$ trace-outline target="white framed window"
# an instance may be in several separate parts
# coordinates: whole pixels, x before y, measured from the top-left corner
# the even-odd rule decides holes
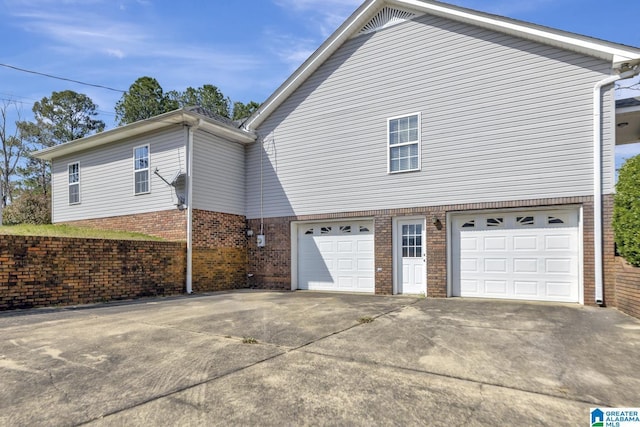
[[[80,204],[80,169],[79,162],[78,162],[68,164],[68,199],[69,205]]]
[[[408,115],[396,117],[388,119],[388,173],[394,173],[420,170],[421,160],[420,137],[421,122],[420,113],[416,113]]]
[[[150,163],[149,159],[150,155],[149,150],[149,145],[145,145],[134,148],[134,194],[136,195],[150,193]]]

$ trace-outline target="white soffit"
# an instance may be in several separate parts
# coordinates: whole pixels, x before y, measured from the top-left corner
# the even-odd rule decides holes
[[[354,37],[375,32],[379,30],[393,26],[422,15],[414,12],[390,7],[384,7],[358,32],[354,36]]]

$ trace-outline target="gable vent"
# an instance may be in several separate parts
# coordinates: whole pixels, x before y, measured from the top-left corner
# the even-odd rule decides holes
[[[385,28],[401,23],[418,16],[419,15],[415,13],[388,7],[384,7],[362,28],[358,34],[359,35],[371,33],[379,30]]]

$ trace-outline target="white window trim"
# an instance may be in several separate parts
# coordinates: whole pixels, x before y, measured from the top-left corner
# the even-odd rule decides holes
[[[133,192],[134,196],[149,194],[151,193],[151,176],[150,171],[151,159],[151,155],[150,144],[143,144],[133,148]],[[147,169],[136,169],[136,156],[135,154],[137,149],[147,147],[148,160]],[[136,192],[136,172],[146,171],[148,176],[148,191],[144,192]]]
[[[422,164],[422,154],[421,156],[422,148],[421,139],[422,133],[421,116],[421,112],[416,112],[410,113],[387,118],[387,133],[386,137],[387,141],[387,174],[396,174],[403,173],[420,171]],[[418,120],[418,137],[417,141],[391,145],[390,142],[390,121],[411,116],[417,116]],[[415,169],[411,169],[396,171],[391,171],[391,148],[394,147],[407,146],[417,144],[418,146],[418,167]]]
[[[81,182],[80,161],[67,164],[67,199],[69,206],[77,205],[81,204]],[[73,165],[77,165],[78,171],[78,181],[75,183],[69,183],[69,168]],[[78,185],[78,202],[70,203],[70,195],[69,190],[72,185]]]

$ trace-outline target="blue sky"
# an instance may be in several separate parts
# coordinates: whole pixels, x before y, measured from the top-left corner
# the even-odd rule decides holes
[[[166,91],[211,83],[217,86],[234,101],[263,101],[316,49],[331,32],[361,4],[361,0],[247,0],[240,2],[217,0],[204,1],[136,0],[0,0],[0,36],[4,41],[0,57],[0,63],[124,90],[139,77],[146,75],[156,78]],[[634,0],[454,0],[450,3],[634,46],[640,46],[640,33],[637,22],[640,11],[640,1]],[[121,93],[47,78],[0,67],[0,99],[12,99],[20,102],[23,117],[29,118],[33,102],[56,91],[70,89],[89,95],[97,104],[108,129],[115,126],[114,107]],[[626,90],[619,93],[619,97],[640,96],[640,92]]]

